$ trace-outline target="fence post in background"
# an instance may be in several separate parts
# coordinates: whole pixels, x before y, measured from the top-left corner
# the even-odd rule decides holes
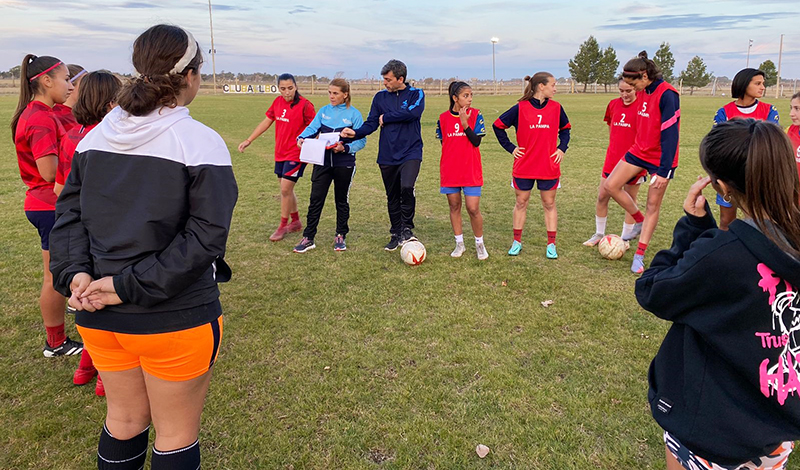
[[[711,95],[714,96],[716,96],[716,91],[718,78],[716,77],[714,77],[714,81],[713,83]]]
[[[680,79],[679,86],[679,90],[680,95],[683,95],[683,79]]]
[[[442,95],[443,93],[443,79],[440,78],[439,95]]]

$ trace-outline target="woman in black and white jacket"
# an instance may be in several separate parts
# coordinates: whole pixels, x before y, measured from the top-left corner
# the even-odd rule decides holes
[[[237,190],[228,149],[218,133],[191,118],[187,107],[199,90],[202,55],[192,35],[177,26],[157,25],[140,35],[134,43],[132,61],[140,75],[122,88],[115,108],[78,145],[72,168],[56,208],[57,220],[51,236],[52,252],[51,264],[56,290],[69,297],[69,304],[78,310],[76,322],[106,386],[108,412],[98,448],[98,467],[102,469],[141,468],[146,460],[150,422],[157,430],[152,457],[152,469],[198,469],[200,462],[198,436],[201,413],[223,330],[217,283],[229,279],[230,272],[223,260]]]
[[[800,433],[800,265],[800,188],[789,141],[778,125],[744,118],[718,124],[703,140],[700,150],[701,163],[709,175],[693,184],[684,204],[686,214],[675,227],[671,249],[660,252],[636,284],[636,298],[645,309],[673,323],[649,370],[649,400],[654,418],[663,429],[667,451],[667,469],[735,469],[782,469]],[[727,232],[718,230],[701,190],[708,184],[743,210],[745,219],[732,221]]]

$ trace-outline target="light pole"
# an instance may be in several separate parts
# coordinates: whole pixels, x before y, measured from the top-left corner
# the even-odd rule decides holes
[[[213,30],[212,9],[211,0],[208,0],[209,14],[210,27],[211,39],[211,48],[210,52],[212,57],[212,68],[214,88],[214,93],[217,94],[217,84],[215,68],[215,54],[214,41]]]
[[[495,66],[495,45],[499,42],[499,38],[493,36],[490,40],[492,44],[492,62],[493,74],[494,94],[498,93],[497,92],[496,69]]]
[[[747,53],[746,68],[749,68],[749,63],[750,51],[753,44],[753,40],[751,39],[750,38]]]

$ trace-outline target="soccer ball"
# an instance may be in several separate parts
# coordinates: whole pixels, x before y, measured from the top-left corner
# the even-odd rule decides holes
[[[403,245],[400,252],[401,258],[405,263],[412,266],[421,264],[426,259],[426,250],[423,244],[418,241],[409,241]]]
[[[597,245],[599,253],[605,258],[611,260],[618,260],[623,256],[629,245],[617,235],[611,234],[612,235],[607,235],[602,238]]]

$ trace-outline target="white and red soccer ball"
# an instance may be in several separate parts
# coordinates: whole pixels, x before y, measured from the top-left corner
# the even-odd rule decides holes
[[[421,264],[426,259],[426,250],[424,246],[421,242],[414,240],[405,243],[402,247],[400,252],[401,258],[406,264],[413,266]]]

